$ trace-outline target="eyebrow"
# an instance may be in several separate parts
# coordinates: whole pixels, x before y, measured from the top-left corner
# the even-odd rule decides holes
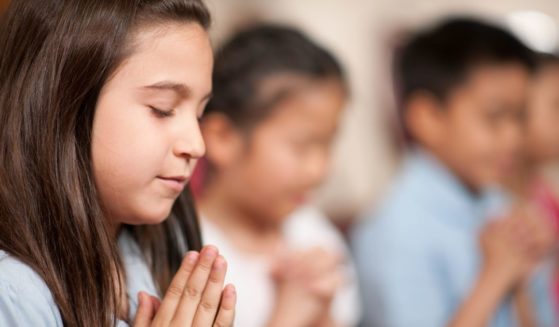
[[[183,97],[186,97],[192,93],[190,88],[184,84],[171,81],[162,81],[157,83],[149,85],[143,87],[144,89],[159,90],[169,90],[174,92]],[[210,99],[212,96],[211,92],[202,98],[203,101]]]

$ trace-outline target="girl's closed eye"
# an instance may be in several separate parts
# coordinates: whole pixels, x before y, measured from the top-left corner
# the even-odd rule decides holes
[[[147,107],[149,107],[154,115],[159,118],[164,118],[173,116],[174,112],[174,110],[172,109],[160,109],[154,106],[151,106],[151,105]]]

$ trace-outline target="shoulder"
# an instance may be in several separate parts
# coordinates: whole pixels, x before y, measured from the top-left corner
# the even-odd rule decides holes
[[[14,290],[23,292],[30,291],[37,291],[41,293],[50,295],[50,291],[40,276],[29,266],[0,249],[0,287],[8,287]]]
[[[391,194],[381,203],[377,206],[372,206],[360,216],[352,228],[350,234],[350,241],[354,255],[363,262],[370,263],[370,258],[376,256],[383,259],[386,253],[390,251],[392,258],[400,255],[407,256],[411,254],[422,256],[436,248],[438,238],[441,234],[440,229],[442,228],[437,218],[439,213],[417,197],[415,202],[410,193],[417,193],[408,189],[400,193],[396,192]]]
[[[39,275],[29,266],[17,259],[0,250],[0,325],[22,325],[45,326],[62,326],[62,322],[58,308],[50,291],[45,283]]]
[[[439,177],[437,171],[437,167],[430,165],[422,160],[412,158],[403,163],[402,168],[385,196],[378,202],[373,204],[362,213],[352,231],[352,244],[359,246],[362,242],[364,247],[368,248],[374,243],[393,243],[399,246],[410,246],[415,247],[419,244],[429,243],[434,232],[440,228],[440,218],[448,215],[448,210],[439,197],[444,179]]]
[[[391,242],[400,246],[410,245],[417,246],[418,241],[420,243],[428,241],[431,237],[426,237],[432,234],[434,228],[437,228],[436,219],[437,213],[431,208],[421,204],[419,199],[415,202],[406,197],[401,194],[394,194],[388,198],[377,206],[372,206],[365,211],[358,219],[351,231],[351,241],[354,246],[359,246],[362,242],[365,248],[369,248],[372,244]]]

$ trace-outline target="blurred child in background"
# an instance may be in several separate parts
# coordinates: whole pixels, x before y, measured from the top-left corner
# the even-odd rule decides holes
[[[524,128],[524,142],[522,152],[522,161],[516,174],[509,179],[507,185],[518,201],[531,204],[544,219],[549,219],[554,228],[546,229],[546,235],[542,239],[550,245],[554,245],[557,234],[557,227],[559,223],[559,198],[547,175],[548,168],[559,161],[559,57],[551,54],[541,54],[536,57],[536,69],[530,93]],[[556,312],[559,312],[559,284],[555,276],[554,293]]]
[[[365,308],[365,325],[399,327],[474,326],[553,326],[553,318],[549,293],[533,291],[528,272],[540,258],[535,254],[538,231],[544,228],[534,216],[524,216],[507,219],[490,219],[505,205],[487,189],[513,172],[521,143],[521,129],[533,63],[533,53],[518,40],[502,29],[469,19],[451,19],[412,37],[396,59],[396,77],[403,126],[413,146],[392,189],[378,210],[370,213],[354,233],[354,243]]]
[[[235,325],[244,327],[277,326],[353,326],[359,320],[359,310],[356,279],[343,239],[325,216],[305,203],[327,172],[331,147],[347,97],[347,89],[341,67],[332,55],[299,32],[288,28],[261,25],[239,33],[226,43],[216,57],[214,76],[214,95],[202,120],[202,132],[207,145],[207,160],[196,173],[204,175],[202,189],[197,191],[202,220],[202,231],[206,242],[217,245],[230,262],[228,279],[235,282],[239,295]]]

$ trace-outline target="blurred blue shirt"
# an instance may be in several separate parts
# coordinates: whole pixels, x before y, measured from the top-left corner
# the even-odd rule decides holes
[[[415,151],[408,156],[393,188],[377,211],[369,213],[353,232],[352,238],[363,299],[364,326],[401,327],[429,327],[446,326],[472,288],[478,275],[482,258],[478,244],[478,233],[487,220],[498,215],[499,211],[505,208],[505,199],[496,192],[488,192],[476,197],[464,187],[454,175],[432,156],[423,151]],[[554,315],[551,297],[551,276],[549,267],[542,267],[534,280],[534,299],[540,326],[554,326]],[[491,327],[509,327],[517,325],[511,299],[507,298],[492,318]]]

